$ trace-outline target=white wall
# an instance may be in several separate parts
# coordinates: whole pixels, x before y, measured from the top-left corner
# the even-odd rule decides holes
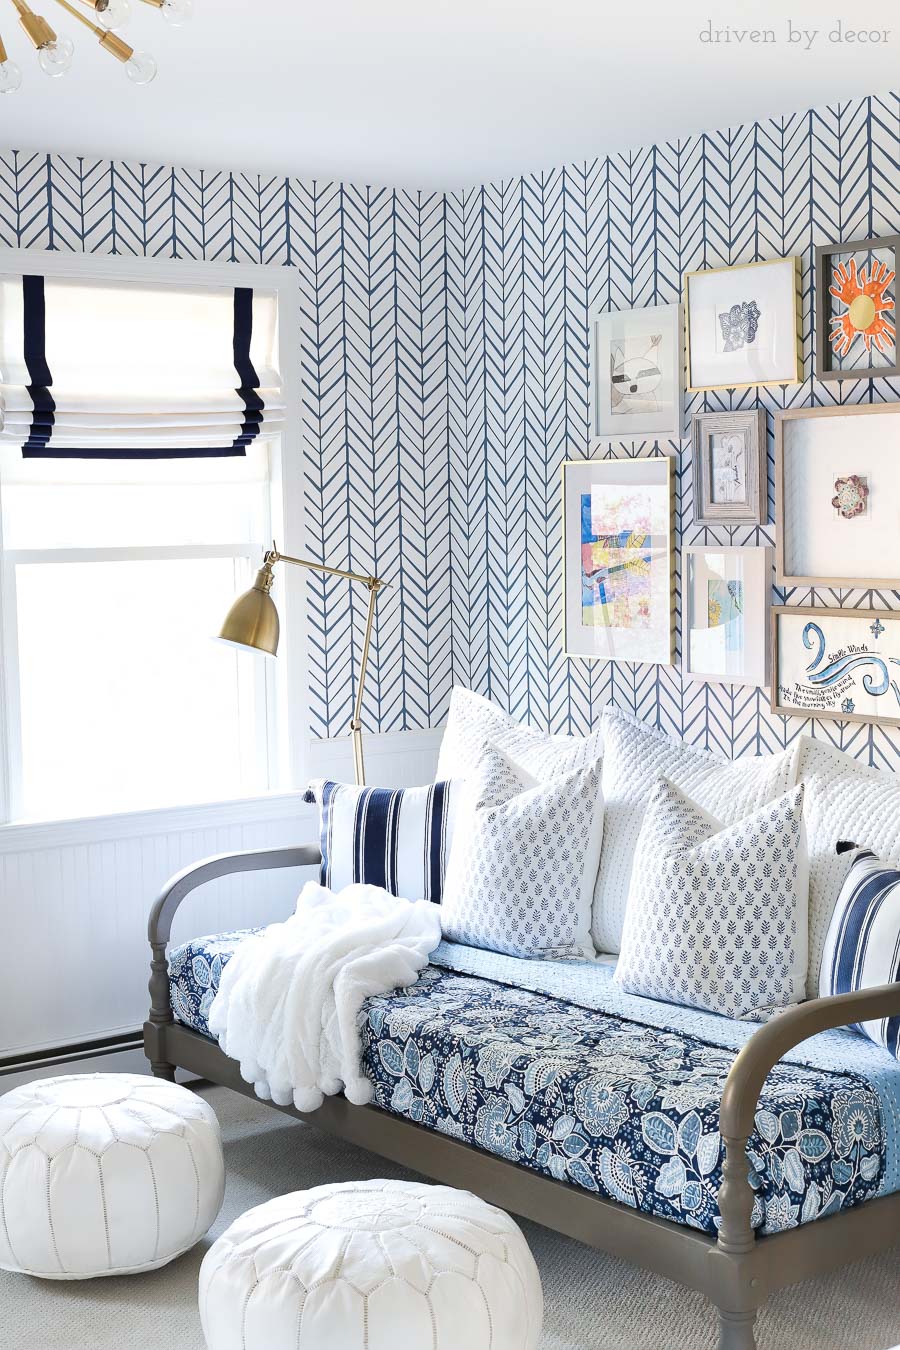
[[[258,800],[44,825],[7,826],[0,829],[0,1056],[27,1053],[135,1029],[147,1016],[149,959],[146,930],[149,908],[166,879],[183,867],[215,853],[298,844],[316,839],[316,814],[297,794],[280,794]],[[214,883],[187,898],[176,919],[172,941],[181,942],[191,936],[279,920],[289,914],[303,877],[300,872],[247,873]],[[370,784],[407,785],[432,779],[441,731],[380,735],[367,738],[367,777]],[[312,741],[309,751],[311,774],[353,780],[349,741]]]

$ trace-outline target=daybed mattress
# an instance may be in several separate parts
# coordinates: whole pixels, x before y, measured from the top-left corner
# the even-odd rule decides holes
[[[594,1191],[648,1213],[713,1233],[718,1222],[717,1197],[723,1159],[718,1129],[718,1105],[735,1052],[756,1027],[620,993],[611,980],[612,968],[600,962],[525,962],[443,942],[415,986],[367,1001],[360,1019],[364,1056],[378,1106],[541,1173]],[[900,1188],[900,1064],[849,1030],[816,1036],[774,1069],[764,1088],[749,1149],[755,1200],[752,1224],[765,1233],[780,1231]],[[244,931],[192,940],[170,954],[170,978],[174,1015],[184,1024],[208,1036],[207,1014],[223,969]]]

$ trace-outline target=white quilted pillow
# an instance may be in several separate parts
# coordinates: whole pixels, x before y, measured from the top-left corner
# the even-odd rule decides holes
[[[772,755],[725,760],[672,739],[619,709],[606,705],[601,726],[604,748],[602,783],[604,802],[604,839],[594,897],[592,935],[598,952],[615,953],[620,950],[634,854],[649,797],[657,778],[663,774],[704,809],[711,811],[727,826],[788,791],[796,783],[799,747]]]
[[[847,755],[818,740],[803,737],[799,773],[806,786],[806,820],[810,865],[810,955],[807,982],[807,996],[817,997],[822,954],[832,914],[852,862],[852,853],[836,854],[838,840],[852,841],[873,850],[886,864],[900,864],[900,780],[889,772],[864,766]]]
[[[435,781],[465,779],[473,774],[482,751],[487,742],[500,749],[538,781],[544,782],[596,762],[601,756],[602,742],[600,730],[586,737],[552,736],[520,723],[474,691],[457,686],[452,691],[448,721],[441,745]]]
[[[445,878],[441,914],[442,934],[451,940],[520,957],[567,958],[595,956],[590,934],[591,904],[602,838],[603,803],[600,788],[601,766],[598,762],[541,785],[499,750],[487,744],[467,785],[469,808],[457,831]]]
[[[804,787],[798,787],[726,828],[663,777],[653,790],[640,833],[615,981],[630,993],[749,1020],[761,1020],[765,1014],[803,1000],[806,985],[808,880],[802,813]]]

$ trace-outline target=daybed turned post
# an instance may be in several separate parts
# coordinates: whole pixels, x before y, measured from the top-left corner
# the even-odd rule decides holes
[[[176,1065],[166,1057],[166,1028],[174,1024],[170,993],[167,952],[174,915],[185,896],[198,887],[223,876],[249,871],[314,866],[322,860],[318,845],[301,845],[297,847],[217,855],[184,869],[168,882],[151,909],[148,924],[148,934],[152,955],[149,988],[151,1005],[144,1031],[145,1050],[153,1076],[174,1081]]]
[[[757,1311],[765,1302],[770,1289],[751,1222],[754,1194],[749,1179],[747,1151],[760,1095],[769,1073],[791,1049],[820,1032],[875,1019],[900,1015],[900,983],[819,999],[791,1007],[760,1028],[743,1047],[732,1066],[721,1098],[720,1131],[725,1149],[722,1181],[717,1198],[721,1220],[716,1249],[738,1279],[725,1281],[730,1295],[717,1302],[720,1326],[719,1350],[755,1350],[754,1325]],[[830,1253],[830,1268],[855,1259],[853,1234],[849,1233],[842,1243],[838,1237]],[[796,1258],[783,1251],[776,1289],[804,1277],[804,1269],[793,1270]]]

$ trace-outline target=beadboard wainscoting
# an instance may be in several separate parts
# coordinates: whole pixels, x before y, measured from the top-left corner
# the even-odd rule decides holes
[[[316,839],[316,811],[295,792],[236,802],[146,812],[91,820],[0,827],[0,1057],[29,1054],[131,1031],[144,1021],[148,1005],[149,950],[145,933],[150,906],[166,880],[183,867],[216,853],[294,845]],[[276,921],[289,915],[304,875],[298,871],[248,873],[219,880],[191,895],[176,917],[172,940],[181,942],[190,936]],[[436,765],[440,731],[367,737],[367,780],[401,786],[430,781]],[[347,738],[313,743],[309,758],[311,775],[352,778],[352,758]]]

